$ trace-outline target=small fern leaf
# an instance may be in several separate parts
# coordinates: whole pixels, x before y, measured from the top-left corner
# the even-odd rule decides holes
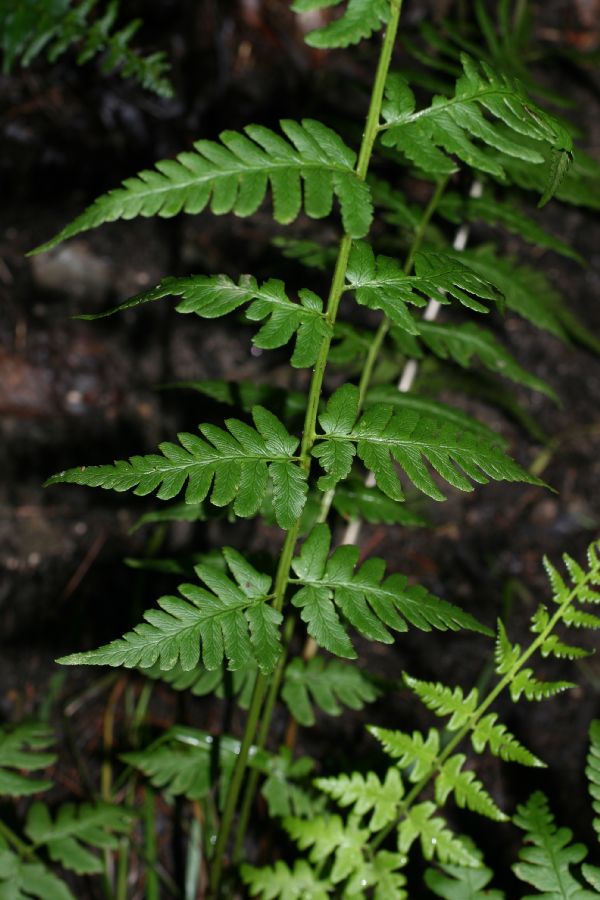
[[[291,870],[284,862],[279,860],[271,867],[258,868],[248,865],[243,865],[240,870],[242,879],[247,886],[250,895],[259,896],[265,900],[327,900],[333,888],[328,880],[323,880],[305,860],[297,860]]]
[[[45,846],[51,859],[77,874],[100,874],[103,870],[103,862],[90,848],[105,850],[114,849],[119,845],[117,836],[128,831],[131,827],[135,818],[134,813],[122,807],[104,803],[79,805],[67,804],[60,807],[54,821],[44,803],[36,802],[31,807],[28,813],[25,832],[36,847]]]
[[[163,670],[170,670],[179,663],[184,671],[195,669],[202,653],[202,664],[209,670],[218,669],[226,657],[231,669],[244,668],[253,660],[265,674],[272,671],[280,653],[279,628],[283,616],[266,602],[270,578],[258,573],[235,551],[227,549],[224,553],[227,564],[235,580],[212,566],[202,564],[195,567],[196,574],[206,588],[193,584],[184,584],[179,587],[181,597],[167,596],[158,600],[159,610],[149,610],[144,614],[145,621],[119,639],[97,649],[64,657],[59,662],[66,665],[103,665],[147,668],[158,662]]]
[[[322,49],[344,48],[369,38],[389,21],[390,9],[389,0],[293,0],[292,9],[299,13],[336,6],[343,2],[346,8],[341,16],[327,25],[309,32],[305,39],[309,46]]]
[[[450,324],[423,321],[419,323],[419,340],[432,352],[441,359],[450,359],[464,368],[471,368],[475,358],[488,370],[544,394],[558,403],[558,396],[548,384],[523,368],[489,330],[480,327],[474,323]]]
[[[485,789],[482,783],[476,779],[474,772],[462,769],[467,758],[462,754],[455,754],[443,763],[435,780],[435,798],[438,805],[443,806],[451,792],[457,804],[461,809],[465,807],[495,821],[507,821],[508,817],[502,812]]]
[[[284,137],[263,126],[248,125],[242,133],[226,131],[221,134],[219,142],[201,140],[195,143],[194,151],[179,154],[175,160],[165,160],[125,181],[121,187],[100,197],[83,213],[53,238],[32,252],[43,252],[78,234],[115,220],[154,216],[171,217],[181,212],[193,214],[202,212],[210,201],[213,214],[234,213],[239,216],[251,216],[262,203],[270,184],[272,192],[274,217],[278,223],[287,224],[295,220],[303,207],[302,182],[304,186],[304,209],[309,216],[320,219],[330,213],[334,193],[339,200],[345,232],[354,237],[363,237],[369,229],[372,217],[372,206],[368,186],[354,173],[355,155],[335,132],[319,122],[307,119],[300,123],[290,120],[280,121]]]
[[[374,726],[369,726],[368,730],[382,745],[385,752],[395,760],[400,768],[410,768],[407,774],[408,779],[413,782],[417,782],[431,774],[437,763],[440,747],[439,732],[435,729],[430,729],[426,738],[419,731],[414,731],[412,735],[399,731],[394,731]]]
[[[250,321],[265,321],[253,340],[254,345],[262,349],[274,349],[285,345],[295,336],[296,340],[291,362],[297,369],[314,365],[323,338],[331,335],[332,330],[324,315],[322,300],[310,290],[299,290],[300,303],[292,302],[286,294],[285,285],[280,280],[270,279],[260,286],[252,276],[243,275],[237,284],[226,275],[166,278],[157,287],[139,294],[118,306],[98,314],[78,316],[86,321],[102,318],[171,296],[182,297],[176,308],[178,312],[210,319],[223,316],[248,303],[246,314]]]
[[[557,828],[545,795],[540,792],[535,792],[524,805],[519,806],[513,820],[515,825],[525,832],[525,845],[519,852],[519,862],[512,867],[515,874],[520,880],[534,887],[550,900],[586,900],[598,896],[594,893],[583,889],[571,872],[571,866],[580,863],[588,853],[582,844],[571,844],[572,832],[567,828]]]
[[[65,882],[60,879],[42,864],[23,862],[19,856],[6,847],[0,838],[0,895],[7,900],[30,900],[34,898],[38,900],[75,900],[74,896]]]
[[[512,679],[509,687],[511,698],[515,703],[523,695],[528,701],[540,701],[551,698],[557,694],[577,686],[573,683],[564,681],[548,682],[544,682],[537,679],[534,676],[533,670],[529,668],[523,668]]]
[[[484,145],[509,156],[540,164],[545,160],[535,145],[540,144],[567,152],[572,152],[572,138],[557,119],[543,111],[530,100],[519,82],[507,75],[495,72],[484,62],[479,65],[466,54],[461,54],[463,74],[457,81],[454,97],[436,96],[429,108],[416,112],[414,95],[403,77],[395,73],[388,77],[385,103],[382,112],[387,125],[383,138],[383,145],[401,150],[416,166],[431,174],[448,175],[457,169],[449,154],[455,155],[469,166],[500,178],[505,174],[500,156],[488,153],[471,139],[475,138]],[[550,177],[547,190],[553,190],[555,178]],[[528,143],[522,139],[523,135],[530,139]]]
[[[568,645],[559,639],[557,635],[551,634],[544,640],[540,649],[541,655],[544,657],[552,656],[559,659],[580,659],[591,655],[593,651],[572,645]]]
[[[446,823],[441,817],[433,816],[437,808],[433,802],[426,801],[410,808],[405,818],[398,827],[399,840],[398,845],[401,852],[406,853],[415,841],[419,838],[423,857],[427,860],[437,859],[442,863],[449,863],[457,865],[477,868],[480,864],[479,859],[462,841],[447,828]]]
[[[528,750],[511,734],[503,723],[497,722],[497,713],[491,713],[479,720],[474,726],[471,733],[471,742],[476,752],[481,753],[488,746],[493,754],[508,762],[514,762],[533,767],[545,767],[546,764]]]
[[[178,434],[179,444],[165,442],[159,446],[160,455],[136,456],[107,465],[74,468],[51,477],[45,485],[69,483],[122,491],[134,489],[135,495],[144,496],[157,490],[158,499],[169,500],[177,496],[187,483],[185,497],[186,503],[197,504],[209,496],[214,505],[221,507],[233,502],[233,510],[239,517],[251,517],[256,514],[267,493],[270,480],[276,498],[275,511],[278,523],[283,528],[288,528],[297,520],[305,504],[307,489],[306,479],[294,456],[299,440],[290,435],[279,419],[262,407],[256,406],[252,413],[256,429],[236,419],[225,421],[227,431],[210,424],[200,426],[204,439],[189,433]]]
[[[0,728],[0,795],[15,797],[29,796],[52,788],[53,781],[21,774],[23,771],[29,773],[44,769],[52,765],[57,760],[56,753],[48,752],[48,748],[54,744],[54,733],[44,725],[36,723],[25,723],[12,728]]]
[[[438,683],[422,681],[405,673],[403,679],[406,685],[419,697],[426,707],[439,716],[451,716],[446,727],[451,731],[455,731],[463,727],[474,713],[477,708],[479,700],[478,691],[474,687],[465,697],[461,688],[457,686],[453,689]]]
[[[390,766],[382,783],[374,772],[368,772],[366,776],[356,772],[349,775],[343,774],[337,777],[319,778],[314,781],[317,788],[332,798],[342,807],[352,806],[352,814],[360,818],[370,813],[371,817],[368,826],[370,831],[377,832],[398,817],[398,806],[404,794],[404,788],[400,774],[396,768]]]
[[[521,647],[517,644],[513,644],[509,641],[505,627],[501,620],[497,621],[497,633],[495,647],[495,668],[498,675],[506,675],[517,663],[521,654]]]
[[[544,207],[557,192],[573,162],[573,155],[572,151],[563,149],[551,148],[550,164],[550,175],[547,182],[542,196],[538,202],[538,208]]]
[[[226,669],[225,664],[211,671],[199,666],[191,670],[184,670],[180,663],[168,670],[164,669],[158,664],[140,670],[145,677],[164,682],[177,691],[187,691],[193,696],[206,696],[213,693],[221,699],[228,697],[235,697],[241,709],[248,709],[250,704],[258,670],[257,664],[252,660],[248,666],[232,671]]]
[[[506,454],[501,447],[470,432],[459,433],[448,422],[407,410],[400,415],[388,404],[378,404],[369,408],[349,431],[346,424],[343,430],[337,428],[329,412],[347,403],[347,416],[358,402],[358,389],[351,385],[346,385],[334,394],[328,403],[326,416],[318,417],[324,433],[319,435],[313,453],[329,476],[318,484],[323,489],[329,489],[335,481],[345,477],[351,463],[351,455],[342,458],[339,452],[333,452],[331,444],[349,445],[375,477],[377,485],[390,499],[401,500],[403,493],[391,460],[398,463],[409,479],[421,492],[438,501],[446,499],[426,467],[425,460],[448,483],[462,491],[473,491],[472,482],[484,484],[490,480],[521,481],[541,485],[541,481],[527,472]]]
[[[454,258],[448,257],[441,253],[421,252],[415,255],[415,275],[407,275],[395,260],[382,256],[375,257],[371,247],[363,241],[354,244],[349,260],[346,276],[350,290],[354,292],[357,302],[371,309],[381,310],[398,327],[414,335],[419,334],[420,326],[408,311],[407,304],[423,308],[431,297],[446,305],[451,296],[468,308],[478,312],[488,313],[488,307],[479,301],[484,300],[502,303],[502,295],[489,283],[482,279],[472,277],[473,273]]]
[[[333,505],[336,511],[347,520],[364,520],[372,524],[381,523],[389,525],[398,524],[405,526],[427,526],[427,520],[405,504],[392,500],[376,488],[365,485],[362,481],[350,479],[337,486],[334,496]]]
[[[593,827],[600,840],[600,720],[593,720],[590,725],[589,732],[590,745],[586,762],[587,762],[585,772],[588,783],[588,790],[592,799],[592,809],[596,817],[593,821]]]
[[[406,576],[396,574],[385,577],[385,562],[374,557],[357,568],[359,548],[349,545],[339,546],[329,558],[331,535],[328,525],[318,524],[313,530],[302,546],[299,557],[293,560],[292,567],[298,577],[290,582],[303,585],[291,602],[303,610],[303,618],[309,622],[309,631],[319,644],[325,638],[330,644],[321,644],[332,652],[344,656],[331,648],[338,642],[320,629],[319,616],[335,625],[335,634],[345,633],[333,605],[341,612],[346,621],[367,638],[387,643],[393,641],[388,628],[406,632],[409,624],[421,630],[456,630],[462,627],[486,633],[486,629],[471,616],[453,605],[430,594],[423,587],[408,585]]]
[[[284,827],[294,842],[303,850],[310,848],[309,862],[318,863],[333,857],[333,863],[330,876],[332,882],[336,884],[349,876],[354,872],[361,871],[364,867],[363,851],[369,839],[369,830],[359,827],[355,821],[344,823],[338,815],[325,815],[306,820],[290,817],[283,820]]]
[[[358,668],[343,663],[335,659],[326,661],[320,655],[306,662],[298,658],[289,663],[285,671],[281,696],[295,720],[306,728],[315,724],[314,706],[331,716],[340,716],[344,706],[356,710],[364,708],[364,704],[375,701],[379,693],[370,679]]]
[[[445,865],[441,867],[441,871],[434,869],[427,869],[425,873],[425,883],[435,896],[448,900],[504,900],[505,896],[504,892],[490,888],[489,885],[494,875],[491,869],[483,865],[483,858],[481,853],[469,838],[463,836],[459,837],[472,854],[480,862],[477,868],[453,865]]]

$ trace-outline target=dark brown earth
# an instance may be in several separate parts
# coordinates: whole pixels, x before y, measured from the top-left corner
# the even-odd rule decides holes
[[[0,79],[3,195],[0,236],[0,413],[2,420],[0,507],[0,720],[17,721],[36,712],[58,670],[52,659],[121,634],[174,580],[131,571],[121,560],[152,552],[152,529],[128,530],[153,501],[77,488],[40,488],[45,477],[70,465],[99,463],[154,449],[158,441],[224,412],[192,394],[155,390],[156,385],[183,379],[249,378],[304,388],[307,373],[288,372],[286,352],[251,354],[251,330],[233,318],[212,323],[174,315],[166,302],[95,324],[72,320],[71,315],[102,310],[170,274],[205,271],[280,277],[296,284],[306,275],[272,249],[271,238],[280,232],[264,209],[250,221],[207,216],[113,224],[72,241],[51,255],[27,260],[25,252],[57,231],[91,199],[139,169],[227,128],[313,115],[332,124],[354,119],[364,100],[373,47],[326,56],[306,49],[285,2],[229,3],[162,0],[146,11],[140,43],[165,48],[174,61],[176,100],[158,100],[114,77],[102,77],[93,65],[78,70],[70,60],[51,67],[42,63]],[[533,487],[492,485],[426,510],[434,524],[430,531],[368,526],[363,532],[364,552],[384,556],[390,566],[492,623],[503,612],[513,635],[523,641],[528,618],[547,593],[541,562],[544,552],[556,560],[564,550],[580,560],[599,527],[600,360],[581,347],[565,345],[509,314],[497,327],[521,364],[548,380],[562,398],[560,409],[544,397],[519,390],[514,393],[551,441],[544,444],[498,413],[471,407],[501,429],[521,463],[536,464],[556,493]],[[499,803],[509,810],[535,786],[548,791],[561,822],[590,838],[590,819],[582,774],[588,723],[598,712],[599,664],[594,658],[579,666],[542,664],[543,674],[569,676],[581,686],[543,706],[499,707],[518,736],[550,765],[548,771],[533,774],[479,760],[478,770]],[[546,272],[593,334],[600,335],[598,226],[590,213],[552,203],[542,221],[589,262],[584,268],[548,252],[539,253],[504,235],[506,247]],[[62,763],[56,772],[59,796],[87,796],[72,747],[88,758],[94,779],[101,753],[100,727],[108,690],[100,670],[67,670],[56,689],[52,715],[61,736]],[[404,671],[470,686],[483,672],[488,644],[467,634],[410,634],[391,647],[365,647],[360,662],[391,683]],[[363,728],[366,721],[401,728],[427,727],[430,721],[399,688],[362,713],[338,719],[320,718],[316,730],[300,734],[300,751],[315,755],[323,772],[378,763],[376,749]],[[160,555],[199,552],[223,543],[277,554],[280,533],[260,523],[172,525],[161,536]],[[592,69],[579,70],[557,59],[540,74],[572,100],[585,145],[592,153],[600,147],[599,79]],[[594,46],[598,19],[589,17],[592,4],[537,3],[537,31],[555,47]],[[222,710],[201,701],[186,702],[159,688],[149,713],[154,728],[178,721],[218,731]],[[500,871],[514,856],[515,833],[461,815],[457,827],[472,828]],[[301,220],[292,233],[330,242],[335,237],[334,227]],[[416,1],[407,13],[407,27],[432,12]],[[98,683],[97,695],[73,702],[91,683]],[[286,718],[276,718],[273,747],[282,736]],[[311,286],[324,294],[327,281],[311,274]],[[488,230],[475,229],[474,242],[490,237]],[[244,718],[234,711],[232,729],[238,730]]]

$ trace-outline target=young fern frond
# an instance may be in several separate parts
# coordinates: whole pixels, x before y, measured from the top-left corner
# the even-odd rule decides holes
[[[293,0],[292,9],[299,13],[339,6],[341,2],[345,7],[341,16],[330,23],[309,33],[305,39],[309,46],[322,49],[344,48],[369,38],[389,21],[390,11],[389,0]]]
[[[0,728],[0,796],[20,797],[27,796],[47,790],[52,787],[53,781],[21,774],[23,772],[31,773],[51,766],[57,759],[56,754],[48,750],[54,743],[54,734],[47,726],[36,723],[24,723],[13,729]]]
[[[318,435],[313,454],[327,474],[317,484],[323,490],[329,489],[349,474],[355,455],[373,472],[377,485],[383,493],[395,500],[402,500],[404,495],[391,460],[396,462],[416,488],[436,501],[446,499],[425,465],[425,460],[450,485],[464,491],[472,491],[472,482],[485,484],[490,480],[522,481],[540,485],[541,481],[524,470],[497,445],[469,431],[457,433],[456,428],[446,421],[423,415],[411,410],[397,412],[391,405],[379,404],[372,406],[357,420],[359,401],[358,388],[346,384],[329,399],[325,412],[318,417],[323,433]]]
[[[145,621],[121,638],[95,650],[63,657],[59,662],[69,665],[86,664],[149,668],[159,661],[160,668],[167,671],[179,663],[185,672],[197,667],[200,657],[206,670],[218,669],[226,658],[232,670],[245,667],[253,660],[264,673],[272,672],[280,653],[279,627],[282,615],[268,603],[271,577],[258,573],[237,551],[225,547],[223,553],[233,579],[217,569],[207,565],[195,566],[195,572],[205,588],[190,583],[178,586],[181,597],[169,596],[158,599],[159,610],[147,610],[144,616]]]
[[[33,252],[43,252],[78,234],[114,220],[154,216],[171,217],[181,212],[196,214],[202,212],[209,203],[212,214],[232,213],[244,217],[255,214],[271,186],[274,219],[283,224],[295,221],[302,209],[312,218],[323,218],[331,212],[334,194],[339,201],[345,232],[356,238],[363,237],[369,229],[372,217],[372,207],[369,190],[354,170],[356,156],[333,130],[316,121],[307,119],[301,123],[283,119],[280,124],[285,137],[263,126],[247,125],[243,133],[224,131],[218,142],[201,140],[194,143],[194,151],[180,153],[175,160],[165,160],[125,181],[121,187],[99,198],[83,213],[51,240]]]
[[[107,465],[74,468],[57,474],[48,480],[47,484],[68,483],[121,491],[134,490],[135,495],[144,496],[155,491],[160,500],[172,500],[186,487],[185,503],[198,504],[210,495],[210,502],[219,507],[233,503],[234,514],[241,517],[255,516],[271,486],[273,492],[275,513],[281,528],[290,527],[298,518],[304,506],[307,490],[306,476],[297,464],[298,439],[292,436],[278,418],[262,407],[254,407],[252,414],[256,429],[237,419],[225,420],[226,431],[210,423],[199,427],[206,441],[190,433],[179,433],[179,445],[166,442],[159,446],[162,455],[136,456]]]

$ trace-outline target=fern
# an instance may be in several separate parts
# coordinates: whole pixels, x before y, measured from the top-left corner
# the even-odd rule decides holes
[[[391,461],[398,463],[415,487],[435,500],[444,500],[445,496],[437,486],[423,461],[427,461],[446,482],[463,491],[472,491],[472,481],[484,484],[489,480],[524,481],[535,484],[542,484],[538,479],[526,472],[497,446],[469,432],[461,434],[446,422],[412,412],[397,415],[390,405],[374,405],[357,421],[359,393],[354,386],[346,385],[333,395],[319,421],[323,430],[313,452],[328,475],[320,480],[319,486],[326,490],[348,475],[355,453],[375,476],[377,486],[391,499],[402,500],[403,492]]]
[[[477,868],[453,865],[445,865],[438,870],[430,868],[425,871],[425,883],[435,896],[450,900],[504,900],[505,894],[501,891],[488,888],[494,874],[491,869],[483,865],[481,853],[469,838],[462,838],[463,842],[468,848],[472,855],[476,857],[480,864]]]
[[[210,501],[216,506],[224,506],[232,502],[235,515],[248,518],[256,514],[266,495],[270,482],[273,490],[277,520],[281,527],[288,527],[298,518],[304,506],[307,488],[305,477],[296,463],[295,452],[299,443],[275,416],[262,407],[254,407],[252,414],[256,429],[234,418],[225,422],[227,431],[210,424],[202,425],[200,429],[206,441],[190,433],[179,433],[179,445],[165,442],[159,446],[162,455],[137,456],[110,465],[81,467],[62,472],[50,478],[45,484],[70,483],[120,491],[133,490],[137,495],[144,496],[155,491],[160,500],[171,500],[179,494],[187,483],[185,503],[196,504],[205,499],[210,492]]]
[[[357,816],[372,815],[367,827],[372,831],[379,831],[396,817],[398,804],[403,797],[404,789],[400,775],[396,769],[390,768],[383,782],[371,771],[365,776],[355,772],[351,776],[343,775],[338,777],[317,779],[315,783],[320,790],[334,799],[341,806],[353,806],[353,811]]]
[[[75,900],[74,896],[65,882],[60,879],[42,864],[23,861],[17,854],[8,848],[0,837],[0,894],[10,900],[29,900],[33,897],[42,900]]]
[[[226,657],[231,669],[243,668],[253,659],[263,672],[272,672],[280,652],[279,627],[282,616],[266,602],[271,584],[271,577],[258,573],[237,551],[227,548],[223,552],[232,578],[209,565],[195,566],[195,572],[205,587],[189,584],[180,585],[179,591],[183,598],[170,596],[159,599],[160,611],[146,611],[145,621],[123,637],[95,650],[63,657],[59,662],[69,665],[88,664],[133,667],[149,667],[159,661],[162,670],[170,670],[180,661],[183,671],[194,669],[202,655],[203,664],[208,671],[218,668]]]
[[[325,900],[330,896],[331,886],[327,881],[323,881],[305,861],[299,860],[291,870],[284,862],[279,861],[271,868],[258,869],[248,865],[241,866],[241,875],[248,888],[251,895],[255,896],[259,895],[266,900],[316,900]]]
[[[296,220],[303,206],[301,185],[304,184],[304,210],[312,218],[322,218],[330,213],[334,193],[340,203],[345,230],[354,237],[363,237],[368,230],[373,215],[368,187],[354,173],[355,155],[331,129],[313,120],[305,120],[300,124],[291,120],[282,120],[281,125],[285,138],[262,126],[248,124],[243,133],[228,131],[222,133],[219,142],[197,141],[192,152],[181,153],[176,159],[158,162],[154,170],[146,170],[124,182],[122,187],[99,198],[82,214],[50,241],[36,249],[36,253],[43,252],[76,235],[110,221],[145,216],[171,217],[180,212],[199,214],[209,203],[213,214],[234,213],[239,216],[250,216],[263,202],[269,184],[272,192],[274,218],[282,224]]]
[[[371,680],[358,669],[335,660],[326,661],[319,657],[306,662],[296,658],[286,667],[281,696],[296,721],[306,727],[315,724],[314,706],[331,716],[339,716],[345,707],[358,710],[376,699],[378,692]]]
[[[52,786],[52,781],[19,774],[24,771],[28,773],[49,767],[56,761],[56,754],[47,750],[54,742],[54,736],[47,726],[36,723],[22,724],[13,729],[0,728],[0,795],[15,797],[26,796],[47,790]]]
[[[379,30],[388,22],[390,10],[388,0],[294,0],[291,7],[295,12],[300,13],[331,7],[344,3],[345,8],[341,16],[324,27],[311,31],[306,38],[307,43],[312,47],[321,48],[339,48],[358,43]]]
[[[102,69],[107,72],[118,70],[122,77],[135,79],[145,88],[165,97],[172,97],[173,89],[166,75],[169,67],[164,53],[156,53],[143,57],[132,48],[131,41],[142,23],[137,19],[118,29],[114,28],[119,9],[119,0],[111,0],[98,10],[98,0],[30,0],[16,5],[6,0],[0,6],[0,48],[2,52],[4,73],[9,73],[16,64],[27,66],[42,53],[53,63],[74,45],[78,49],[77,62],[80,66],[99,54],[104,54]],[[90,18],[96,12],[96,19]]]

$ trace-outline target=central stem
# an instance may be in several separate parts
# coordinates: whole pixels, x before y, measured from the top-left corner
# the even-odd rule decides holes
[[[344,287],[346,273],[352,242],[351,236],[345,234],[340,243],[326,308],[326,317],[331,328],[321,343],[310,384],[301,445],[301,466],[308,475],[310,470],[311,452],[316,436],[316,426],[318,410],[333,331]],[[259,673],[252,698],[242,742],[227,794],[212,866],[210,881],[211,895],[218,896],[227,845],[251,747],[255,737],[269,679]],[[367,175],[375,141],[379,130],[380,116],[385,86],[397,33],[402,4],[402,0],[392,0],[389,21],[382,45],[356,168],[356,175],[364,181]],[[300,528],[300,519],[287,532],[281,553],[275,580],[274,608],[281,612],[283,606],[294,552]]]

